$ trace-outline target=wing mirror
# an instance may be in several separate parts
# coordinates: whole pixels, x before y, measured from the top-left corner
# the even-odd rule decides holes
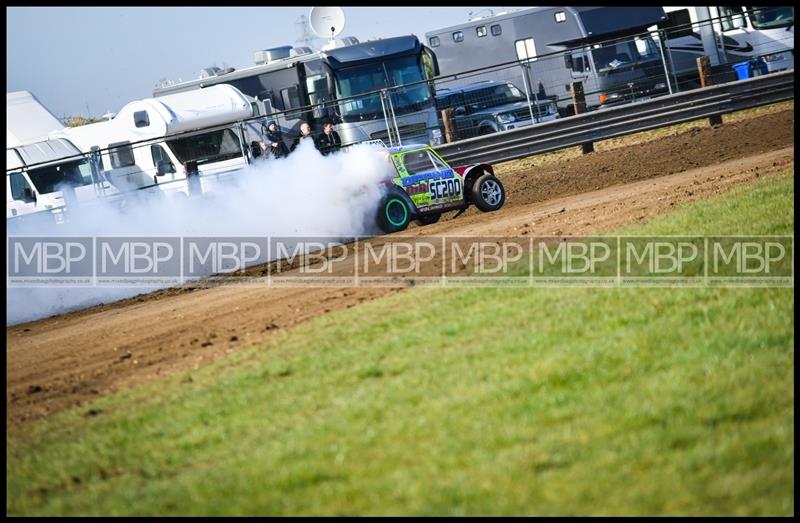
[[[25,201],[28,202],[37,202],[37,197],[36,195],[30,187],[25,187],[23,191],[23,196]]]
[[[177,171],[171,161],[165,160],[159,160],[157,164],[157,169],[156,176],[163,176],[168,173],[173,174]]]

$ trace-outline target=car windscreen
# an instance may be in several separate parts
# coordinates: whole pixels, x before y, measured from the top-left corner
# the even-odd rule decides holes
[[[752,22],[755,29],[763,29],[774,28],[793,25],[794,11],[793,7],[757,7],[753,6],[747,8],[751,13]]]
[[[74,187],[78,187],[88,185],[92,183],[91,169],[89,164],[85,159],[80,161],[38,168],[28,171],[29,177],[39,194],[46,194],[58,191],[61,184],[67,184]]]

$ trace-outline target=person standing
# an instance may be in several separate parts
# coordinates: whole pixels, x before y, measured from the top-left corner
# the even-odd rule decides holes
[[[331,120],[326,120],[323,125],[323,131],[317,138],[317,142],[318,148],[323,156],[327,155],[340,149],[341,147],[341,139],[338,133],[333,129],[334,125]]]

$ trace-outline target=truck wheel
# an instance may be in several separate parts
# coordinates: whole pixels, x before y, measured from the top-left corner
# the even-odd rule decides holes
[[[377,212],[377,223],[380,229],[387,234],[404,230],[408,227],[412,213],[407,204],[404,200],[395,194],[390,193],[382,199]]]
[[[477,208],[484,212],[496,211],[502,207],[505,201],[505,190],[500,180],[493,175],[487,173],[476,179],[472,185],[471,192],[471,198]]]
[[[441,217],[441,213],[435,213],[423,215],[418,217],[415,221],[419,226],[431,225],[439,221],[440,217]]]

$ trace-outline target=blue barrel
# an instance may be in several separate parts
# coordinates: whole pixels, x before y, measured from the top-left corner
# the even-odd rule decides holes
[[[737,74],[739,80],[767,74],[768,72],[768,68],[766,62],[763,58],[759,58],[733,64],[733,67]]]
[[[750,78],[750,61],[744,61],[746,62],[741,62],[733,64],[733,67],[736,72],[738,79],[741,80],[748,78]]]

